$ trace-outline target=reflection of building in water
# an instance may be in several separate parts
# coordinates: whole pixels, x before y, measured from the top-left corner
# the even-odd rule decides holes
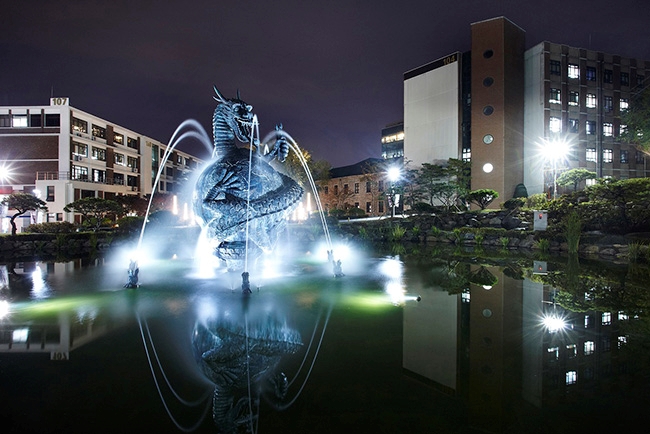
[[[460,297],[456,295],[450,296],[446,291],[432,289],[428,291],[421,291],[422,299],[417,305],[407,304],[404,308],[403,339],[403,368],[410,374],[414,374],[436,388],[450,394],[458,394],[459,358],[458,345],[461,337],[460,322]]]
[[[0,353],[49,353],[52,360],[67,360],[71,351],[103,335],[109,328],[109,322],[100,315],[99,308],[92,300],[85,299],[81,302],[73,299],[65,300],[60,298],[50,300],[46,299],[50,289],[44,275],[68,273],[79,266],[78,261],[63,263],[46,263],[24,262],[0,266],[0,276],[5,276],[1,280],[3,297],[8,297],[12,302],[25,303],[21,310],[26,310],[38,304],[40,308],[35,310],[34,316],[23,311],[11,316],[11,321],[0,321]]]
[[[522,281],[507,278],[498,267],[480,267],[472,266],[471,270],[478,283],[472,283],[470,287],[471,293],[469,328],[469,377],[468,402],[471,416],[470,423],[473,427],[480,429],[500,429],[507,423],[508,417],[512,417],[511,405],[517,398],[521,376],[521,355],[522,333],[521,324],[522,310],[521,295]],[[497,281],[485,277],[495,276]]]
[[[523,391],[525,400],[538,407],[548,408],[573,402],[577,403],[596,393],[607,396],[607,392],[618,388],[620,381],[628,375],[628,360],[622,350],[629,340],[619,326],[630,318],[622,312],[568,312],[553,302],[557,291],[550,286],[527,281],[524,290],[524,301],[525,307],[536,313],[525,320],[532,326],[535,320],[539,328],[539,318],[558,319],[554,327],[547,327],[533,339],[527,340],[524,355],[524,378]]]
[[[521,422],[516,411],[533,406],[539,409],[550,409],[592,398],[600,398],[602,393],[614,390],[617,383],[626,378],[629,361],[620,350],[627,342],[627,338],[618,327],[628,316],[617,312],[568,312],[554,304],[555,290],[549,286],[526,279],[509,278],[500,267],[484,267],[471,265],[469,276],[469,290],[460,294],[450,294],[433,283],[427,288],[417,276],[409,279],[409,291],[422,293],[422,301],[404,306],[403,366],[406,372],[444,392],[461,397],[467,404],[469,425],[478,430],[501,432],[508,427]],[[564,319],[564,325],[556,321],[554,328],[545,327],[543,319],[553,314]]]

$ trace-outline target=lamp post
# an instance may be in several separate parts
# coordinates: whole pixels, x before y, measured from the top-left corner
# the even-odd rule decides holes
[[[557,195],[557,170],[558,161],[562,160],[566,157],[568,150],[568,144],[563,141],[559,140],[551,140],[549,141],[544,141],[543,150],[546,159],[552,163],[553,177],[553,199],[556,199]]]
[[[391,218],[395,217],[395,208],[397,204],[395,189],[395,183],[400,179],[401,173],[400,169],[397,167],[392,167],[388,169],[388,176],[390,183],[390,189],[391,211]]]

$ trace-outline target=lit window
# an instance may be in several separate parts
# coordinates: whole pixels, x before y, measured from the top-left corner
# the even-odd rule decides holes
[[[103,149],[95,147],[92,147],[92,156],[91,154],[92,159],[100,160],[101,161],[105,161],[106,159],[106,151]]]
[[[569,64],[568,67],[568,78],[573,79],[577,79],[580,77],[580,73],[579,66],[575,64]]]
[[[359,183],[355,183],[354,186],[354,193],[357,194],[358,194],[360,190]]]
[[[463,148],[462,151],[462,160],[465,161],[470,161],[471,157],[471,149],[469,148]]]
[[[611,163],[613,160],[613,150],[611,149],[603,149],[603,162],[606,163]]]
[[[629,319],[629,315],[628,315],[623,312],[618,311],[618,320],[624,321]]]
[[[592,318],[590,315],[585,315],[584,318],[584,327],[587,328],[593,327],[593,323]]]
[[[609,137],[613,136],[613,124],[611,123],[603,123],[603,135],[605,136],[609,136]]]
[[[572,106],[578,106],[579,104],[579,92],[575,91],[570,91],[569,95],[569,99],[568,104]]]
[[[620,136],[627,134],[627,125],[623,124],[619,126],[619,135],[622,135]]]
[[[121,134],[116,134],[118,133],[114,134],[114,138],[113,139],[114,143],[116,143],[122,145],[124,142],[124,136]]]
[[[13,115],[12,118],[12,127],[27,127],[28,125],[28,119],[27,115]]]
[[[115,153],[114,156],[114,163],[118,165],[126,165],[124,155],[119,153]]]
[[[558,360],[559,358],[559,347],[549,347],[547,350],[550,360]]]
[[[584,355],[586,356],[594,354],[595,350],[595,343],[592,341],[585,341],[584,344]]]
[[[561,132],[561,119],[557,117],[551,117],[550,120],[549,124],[549,128],[550,132],[556,133]]]
[[[596,68],[594,67],[587,67],[586,70],[586,80],[591,81],[596,81]]]
[[[596,95],[594,94],[589,94],[589,92],[586,96],[586,107],[589,108],[595,108],[596,106]]]
[[[73,117],[71,123],[73,132],[83,133],[87,133],[88,131],[88,124],[86,121]]]
[[[604,325],[611,325],[611,312],[603,312],[601,318],[601,324]]]
[[[555,103],[560,104],[561,102],[561,93],[560,89],[552,88],[550,90],[549,99],[549,103]]]
[[[566,385],[571,385],[576,383],[577,381],[577,372],[575,371],[568,371],[566,374]]]
[[[23,343],[27,342],[27,340],[29,333],[29,329],[25,328],[20,328],[22,329],[17,329],[13,330],[12,337],[12,341],[15,343]]]
[[[587,179],[586,181],[586,185],[587,187],[591,186],[596,185],[597,182],[596,179]]]
[[[597,157],[596,150],[595,148],[587,148],[586,151],[586,161],[591,162],[595,162],[597,161]]]
[[[626,98],[621,98],[620,101],[620,111],[622,112],[626,111],[629,107],[629,100]]]
[[[102,127],[93,124],[92,127],[92,136],[100,138],[105,139],[106,135],[106,129]]]
[[[592,135],[596,134],[596,126],[595,121],[586,121],[585,126],[586,134],[588,135]]]
[[[550,68],[550,74],[553,75],[561,75],[561,62],[556,60],[551,60],[549,64]]]
[[[578,119],[570,118],[569,121],[569,132],[574,133],[578,133],[579,131],[579,121]]]
[[[627,164],[628,162],[628,150],[621,150],[620,153],[620,163]]]
[[[618,336],[618,347],[619,349],[624,345],[627,343],[627,336]]]

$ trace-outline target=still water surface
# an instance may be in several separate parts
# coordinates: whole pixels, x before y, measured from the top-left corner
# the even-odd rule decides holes
[[[139,289],[125,290],[126,265],[105,259],[57,263],[37,262],[0,265],[1,306],[0,333],[0,421],[2,433],[176,432],[343,433],[544,433],[622,431],[649,422],[649,375],[648,270],[588,263],[564,258],[530,259],[458,257],[451,253],[412,250],[377,254],[344,262],[345,278],[334,278],[323,261],[301,257],[279,277],[251,276],[253,295],[242,297],[237,276],[223,274],[213,279],[199,279],[190,260],[160,260],[141,266]]]

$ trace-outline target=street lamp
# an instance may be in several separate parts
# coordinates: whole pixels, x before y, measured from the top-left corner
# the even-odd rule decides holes
[[[0,182],[4,183],[9,181],[12,177],[12,172],[9,166],[4,164],[3,164],[1,165],[0,166]]]
[[[553,199],[557,198],[557,177],[558,161],[564,160],[568,152],[569,145],[565,142],[561,140],[552,140],[548,141],[544,140],[542,151],[545,157],[545,159],[552,163],[553,177]]]

